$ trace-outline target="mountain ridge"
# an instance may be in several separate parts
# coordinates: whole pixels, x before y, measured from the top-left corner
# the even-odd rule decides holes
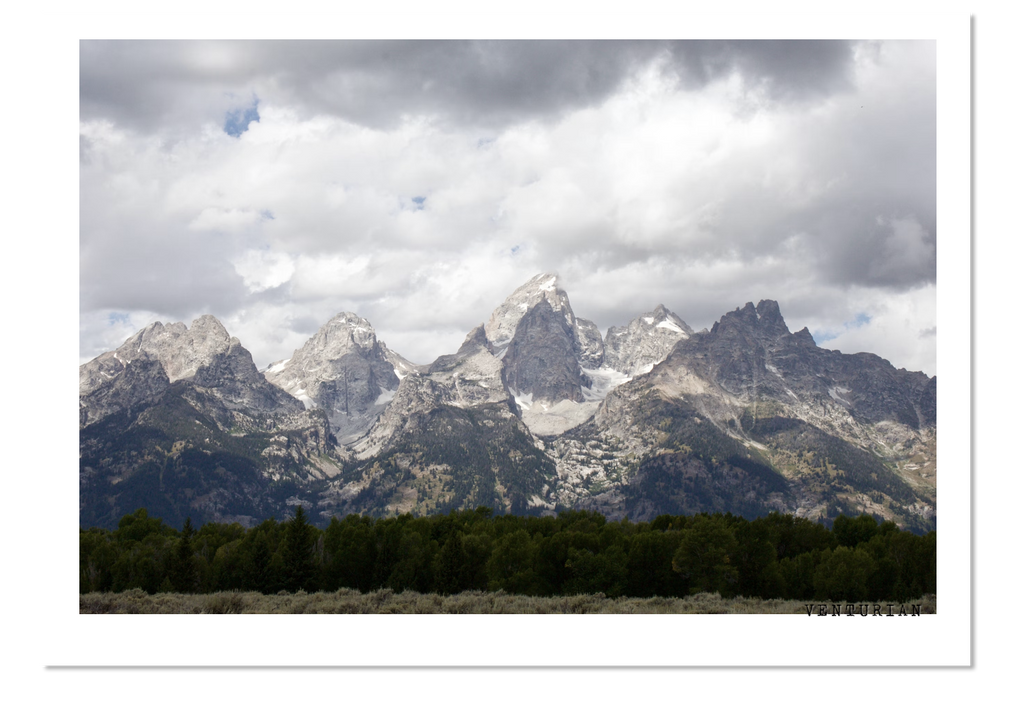
[[[210,315],[185,324],[153,324],[80,368],[82,518],[106,516],[137,494],[119,489],[143,483],[172,511],[253,522],[300,502],[323,521],[339,513],[431,513],[483,501],[499,511],[549,513],[568,508],[592,508],[612,517],[722,510],[748,515],[781,510],[826,521],[841,512],[867,511],[924,531],[935,522],[935,377],[898,369],[873,353],[846,354],[817,347],[807,328],[790,333],[777,302],[767,299],[728,311],[708,330],[697,332],[661,304],[602,337],[593,322],[577,317],[555,273],[541,273],[519,287],[467,336],[456,352],[416,366],[378,340],[370,322],[348,311],[335,315],[290,357],[258,372],[247,350]],[[167,482],[173,473],[189,480]]]

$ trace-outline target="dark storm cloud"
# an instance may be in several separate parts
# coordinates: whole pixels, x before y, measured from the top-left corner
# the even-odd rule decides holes
[[[798,101],[819,97],[850,87],[853,54],[851,42],[824,40],[781,41],[771,40],[730,41],[697,40],[668,43],[677,75],[684,85],[700,88],[711,81],[734,72],[742,74],[748,83],[761,87],[775,100]]]
[[[155,42],[82,42],[81,107],[83,120],[100,116],[137,129],[152,130],[178,121],[203,120],[223,111],[232,94],[245,94],[258,84],[266,97],[301,106],[313,113],[326,112],[370,126],[390,127],[408,113],[427,113],[453,121],[497,126],[593,102],[612,92],[638,59],[649,57],[656,47],[631,43],[555,42],[321,41],[223,42],[177,41]]]
[[[268,99],[299,106],[312,113],[327,112],[374,128],[394,126],[404,115],[425,114],[446,123],[497,129],[522,120],[545,118],[602,101],[641,65],[657,60],[686,87],[695,89],[734,71],[742,72],[751,85],[764,88],[772,99],[802,99],[845,87],[852,53],[848,42],[775,42],[771,41],[695,42],[629,41],[366,41],[318,41],[222,42],[194,41],[82,41],[81,46],[81,118],[105,118],[138,130],[170,129],[222,117],[225,112],[243,110],[253,90]]]
[[[371,125],[391,124],[404,113],[425,113],[453,123],[469,123],[495,128],[526,119],[537,118],[597,102],[613,91],[636,63],[650,55],[651,47],[631,43],[557,42],[528,41],[524,42],[366,42],[343,45],[339,62],[328,58],[322,65],[333,70],[314,76],[303,85],[302,96],[316,107]]]

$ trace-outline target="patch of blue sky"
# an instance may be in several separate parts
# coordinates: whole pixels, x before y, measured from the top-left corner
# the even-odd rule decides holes
[[[416,210],[422,210],[424,206],[425,201],[427,200],[425,196],[418,196],[411,199],[414,204]]]
[[[859,328],[870,323],[871,317],[867,314],[862,312],[857,314],[853,320],[844,322],[842,329],[833,329],[817,330],[811,331],[812,337],[818,345],[835,339],[844,333],[850,330]]]
[[[130,316],[128,313],[122,312],[110,312],[108,315],[108,325],[112,326],[117,325],[125,325],[129,324]]]
[[[259,212],[260,219],[265,220],[274,220],[275,218],[274,214],[268,209],[264,209]]]
[[[253,96],[251,105],[245,108],[240,108],[227,112],[225,118],[224,131],[229,135],[237,138],[248,129],[251,122],[259,122],[260,118],[258,111],[258,105],[259,101],[258,97]]]

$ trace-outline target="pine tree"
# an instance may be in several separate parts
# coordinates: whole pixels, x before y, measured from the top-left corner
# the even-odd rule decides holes
[[[194,549],[192,540],[196,533],[190,517],[186,520],[171,560],[170,581],[175,591],[181,593],[191,593],[196,591],[198,586],[198,572],[193,559]]]
[[[465,589],[464,580],[466,557],[463,545],[463,537],[461,532],[453,532],[445,543],[437,557],[435,570],[436,580],[436,589],[440,594],[447,595],[458,593]]]
[[[316,529],[309,523],[302,505],[297,505],[295,515],[286,528],[284,557],[286,573],[285,577],[286,589],[292,592],[302,589],[306,590],[311,589],[316,570],[313,559],[313,551],[316,539]]]

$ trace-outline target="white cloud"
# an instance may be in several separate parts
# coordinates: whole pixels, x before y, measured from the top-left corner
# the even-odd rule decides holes
[[[860,310],[848,318],[845,325],[832,323],[832,329],[839,333],[820,346],[846,353],[871,352],[891,361],[896,367],[922,371],[930,375],[936,374],[936,293],[934,285],[930,285],[902,293],[889,293],[869,290],[854,292],[848,299]],[[858,314],[870,319],[861,325],[853,324]]]
[[[260,213],[254,211],[235,208],[229,208],[207,207],[202,210],[199,215],[188,224],[189,229],[204,231],[221,231],[233,233],[241,232],[256,225],[261,219]]]
[[[235,270],[242,278],[249,291],[254,293],[278,286],[290,280],[296,268],[290,256],[286,253],[257,250],[247,250],[233,263]]]

